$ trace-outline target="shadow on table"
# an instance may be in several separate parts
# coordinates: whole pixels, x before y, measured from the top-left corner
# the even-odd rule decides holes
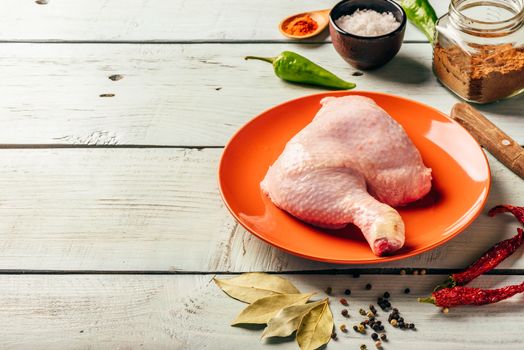
[[[522,106],[524,106],[524,93],[519,96],[514,97],[509,99],[499,101],[484,105],[479,105],[473,104],[474,107],[489,117],[489,114],[492,113],[500,115],[510,116],[521,117],[524,123],[524,115]]]
[[[400,52],[395,58],[384,66],[375,70],[368,71],[367,74],[372,75],[376,78],[381,80],[397,82],[403,84],[420,84],[430,79],[432,74],[431,69],[421,62],[420,62],[412,57],[407,56]]]
[[[267,345],[278,345],[283,343],[292,342],[296,342],[295,337],[296,339],[296,335],[294,332],[293,334],[287,337],[276,337],[266,338],[264,344]],[[325,349],[327,345],[324,345],[317,349],[320,350]]]
[[[285,337],[274,337],[266,338],[264,343],[267,344],[280,344],[288,342],[292,342],[295,341],[295,333],[292,334],[292,335]]]

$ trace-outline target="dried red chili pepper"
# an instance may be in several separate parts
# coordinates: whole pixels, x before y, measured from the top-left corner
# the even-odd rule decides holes
[[[524,281],[520,284],[516,285],[512,285],[497,289],[485,290],[485,289],[456,286],[452,288],[448,288],[433,292],[431,297],[427,298],[418,298],[419,302],[431,303],[437,306],[447,308],[462,305],[482,305],[495,303],[508,298],[516,294],[524,292]]]
[[[509,212],[513,214],[517,219],[520,223],[524,225],[524,207],[515,206],[509,205],[499,205],[489,210],[488,215],[492,217],[497,214],[500,213],[505,212]]]
[[[522,230],[519,229],[517,235],[509,239],[500,242],[496,244],[481,256],[481,258],[476,261],[462,272],[453,274],[442,284],[436,287],[434,291],[445,288],[464,285],[480,275],[493,269],[513,253],[521,246],[524,241]],[[489,216],[493,216],[499,213],[506,212],[510,212],[524,225],[524,207],[513,206],[509,205],[500,205],[491,209],[488,213]]]
[[[481,258],[471,265],[465,270],[463,272],[452,274],[444,284],[438,286],[435,290],[457,286],[461,286],[466,284],[482,274],[491,270],[494,268],[518,249],[524,241],[524,233],[522,229],[518,228],[518,233],[514,237],[502,241],[496,244],[485,253],[483,254]]]

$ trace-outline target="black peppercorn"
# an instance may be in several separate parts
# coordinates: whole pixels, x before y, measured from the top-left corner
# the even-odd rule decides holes
[[[409,325],[409,329],[414,329],[415,328],[415,324],[414,323],[410,323]]]
[[[352,327],[354,331],[358,331],[358,327],[355,325]]]
[[[365,286],[366,291],[367,290],[371,290],[372,289],[372,285],[369,283],[368,282]]]
[[[390,298],[390,293],[386,291],[383,295],[385,299],[386,298]]]
[[[350,289],[346,289],[344,293],[345,295],[349,296],[351,294],[351,290]]]
[[[371,338],[372,336],[372,339],[376,341],[376,339],[377,341],[379,337],[377,333],[372,333]]]
[[[410,288],[405,288],[404,292],[405,294],[409,294],[410,292]]]

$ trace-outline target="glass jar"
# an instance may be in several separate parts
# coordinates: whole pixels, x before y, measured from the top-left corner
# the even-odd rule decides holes
[[[435,43],[433,53],[433,68],[436,75],[442,83],[460,97],[468,101],[478,103],[487,103],[514,96],[524,91],[524,0],[452,0],[447,14],[441,17],[437,22]]]

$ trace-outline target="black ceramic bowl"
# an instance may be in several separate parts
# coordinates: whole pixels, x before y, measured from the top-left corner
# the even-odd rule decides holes
[[[404,36],[406,24],[406,14],[400,5],[391,0],[343,0],[333,7],[329,14],[330,20],[329,25],[330,33],[334,47],[341,57],[356,68],[363,69],[371,69],[383,65],[393,58],[398,52],[402,44]],[[400,22],[400,26],[392,32],[381,36],[367,37],[351,34],[341,29],[335,22],[339,17],[346,15],[350,15],[358,9],[370,9],[380,13],[387,12],[391,12],[398,22]]]

